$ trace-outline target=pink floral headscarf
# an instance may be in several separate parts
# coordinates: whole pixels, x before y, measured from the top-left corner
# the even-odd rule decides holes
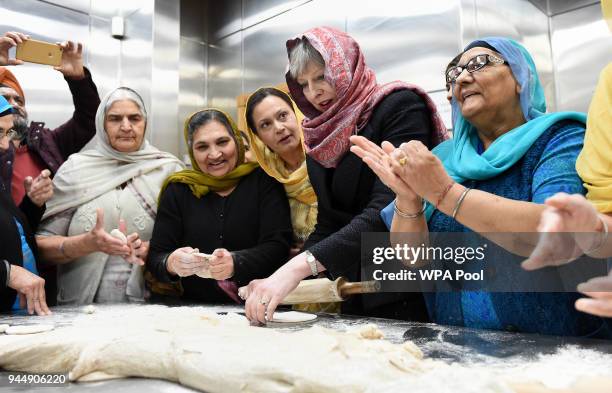
[[[408,89],[414,92],[422,98],[430,111],[433,130],[432,141],[434,146],[450,137],[434,103],[424,90],[417,86],[400,81],[396,81],[381,85],[377,84],[374,72],[366,65],[364,56],[357,42],[347,34],[329,27],[318,27],[309,30],[301,35],[287,41],[286,45],[288,53],[304,38],[320,53],[325,62],[324,78],[336,89],[337,101],[323,113],[319,112],[306,98],[296,80],[287,71],[286,79],[291,95],[298,107],[306,117],[302,123],[307,154],[326,168],[336,167],[338,163],[349,150],[350,146],[349,137],[360,132],[367,124],[375,108],[384,97],[397,90]]]

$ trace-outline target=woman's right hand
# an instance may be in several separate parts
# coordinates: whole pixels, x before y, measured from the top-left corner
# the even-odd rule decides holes
[[[208,263],[205,258],[199,257],[193,253],[196,253],[200,251],[191,247],[182,247],[171,253],[167,260],[166,267],[168,272],[173,275],[177,275],[180,277],[185,277],[193,275],[197,273],[205,267]]]
[[[97,218],[95,227],[89,232],[89,241],[92,252],[102,252],[111,255],[116,255],[127,258],[131,255],[131,248],[121,240],[110,235],[104,228],[104,210],[98,207],[97,212]]]
[[[394,169],[401,166],[398,162],[403,153],[397,149],[390,143],[386,141],[380,147],[363,136],[350,136],[350,140],[354,145],[349,149],[363,160],[381,180],[388,187],[396,194],[398,200],[407,201],[417,201],[420,205],[420,199],[405,181],[395,173]]]

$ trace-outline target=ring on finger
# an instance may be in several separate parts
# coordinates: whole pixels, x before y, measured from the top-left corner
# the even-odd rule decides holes
[[[264,298],[263,298],[261,299],[260,299],[259,303],[265,306],[269,303],[269,300]]]
[[[406,165],[408,158],[404,153],[403,157],[398,160],[398,163],[402,166]]]

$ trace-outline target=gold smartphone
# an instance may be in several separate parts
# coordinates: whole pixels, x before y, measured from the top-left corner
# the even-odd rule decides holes
[[[42,41],[32,39],[28,39],[17,46],[16,53],[16,58],[27,62],[57,66],[61,65],[62,53],[62,49],[59,45]]]

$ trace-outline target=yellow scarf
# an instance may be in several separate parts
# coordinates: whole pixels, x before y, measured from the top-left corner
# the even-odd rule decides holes
[[[303,134],[300,128],[300,137],[302,152],[304,159],[300,167],[296,170],[291,172],[286,168],[285,163],[278,155],[266,146],[252,129],[248,127],[248,133],[251,144],[251,149],[254,153],[257,160],[262,169],[270,176],[274,178],[284,186],[289,202],[291,213],[291,217],[295,238],[300,242],[304,242],[314,229],[317,217],[317,197],[311,185],[306,168],[304,144],[303,143]],[[293,104],[293,108],[300,125],[303,116]],[[281,90],[275,89],[284,94]],[[250,101],[247,100],[247,107]]]
[[[193,169],[180,171],[168,177],[163,184],[160,193],[160,197],[170,183],[180,183],[187,184],[194,195],[199,199],[211,191],[215,192],[229,189],[237,185],[241,178],[249,174],[260,165],[256,163],[245,163],[244,158],[245,150],[242,138],[232,118],[226,113],[215,108],[208,108],[194,113],[187,118],[184,125],[184,138],[188,145],[188,138],[189,124],[194,116],[199,113],[209,109],[214,109],[224,114],[232,128],[232,136],[238,148],[238,165],[229,173],[221,177],[216,177],[203,173],[200,169],[194,157],[192,148],[188,149],[191,162]]]
[[[602,72],[589,108],[584,146],[576,162],[576,168],[587,189],[587,197],[601,213],[612,213],[612,160],[611,156],[612,146],[612,63],[609,63]]]

